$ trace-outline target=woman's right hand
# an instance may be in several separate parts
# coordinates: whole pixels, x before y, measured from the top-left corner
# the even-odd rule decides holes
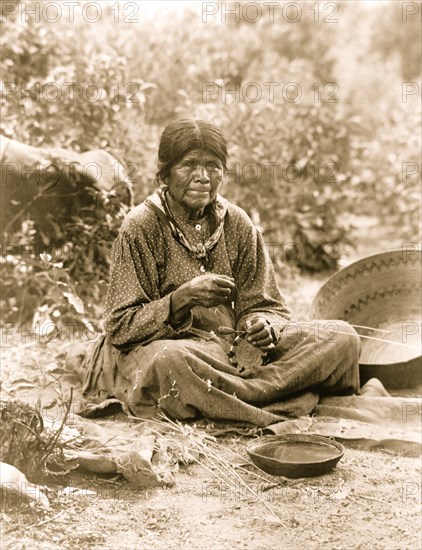
[[[234,298],[236,291],[236,286],[233,278],[223,275],[210,273],[198,276],[183,284],[176,290],[172,293],[172,309],[175,314],[181,310],[191,309],[196,306],[200,306],[208,308],[231,302],[230,298]]]

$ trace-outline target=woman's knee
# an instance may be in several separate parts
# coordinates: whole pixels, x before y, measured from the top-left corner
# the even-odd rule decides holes
[[[317,343],[330,343],[335,345],[336,349],[341,350],[347,349],[348,350],[360,349],[360,337],[354,328],[348,323],[342,320],[317,320],[311,326],[311,331]]]
[[[349,350],[353,349],[359,352],[360,348],[360,337],[353,326],[347,322],[342,320],[337,320],[332,322],[335,329],[335,335],[338,345]]]
[[[149,356],[148,359],[156,366],[160,368],[179,367],[187,364],[186,359],[187,351],[185,342],[182,340],[158,340],[150,344]]]
[[[139,361],[154,362],[156,361],[167,360],[172,357],[179,357],[183,352],[185,346],[183,340],[156,340],[146,345],[140,345],[135,348],[129,353],[128,357],[135,358]]]

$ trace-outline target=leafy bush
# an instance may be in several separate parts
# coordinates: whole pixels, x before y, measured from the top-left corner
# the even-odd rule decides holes
[[[78,321],[84,324],[99,317],[101,310],[97,309],[104,296],[110,264],[110,247],[129,208],[104,191],[95,193],[95,200],[80,210],[78,215],[73,214],[70,218],[60,214],[56,209],[47,213],[41,224],[36,213],[36,203],[32,216],[22,222],[21,229],[7,242],[0,266],[0,283],[3,289],[0,304],[4,319],[11,322],[22,322],[30,319],[35,311],[40,310],[48,321],[50,313],[55,317],[55,324]]]
[[[403,177],[403,162],[416,163],[419,156],[418,107],[413,104],[397,106],[402,77],[415,77],[417,54],[412,46],[411,73],[404,71],[406,43],[418,43],[420,29],[414,22],[405,29],[392,10],[368,10],[366,6],[341,2],[338,26],[315,21],[308,3],[302,3],[303,19],[297,24],[283,22],[277,7],[273,23],[263,20],[251,25],[247,20],[203,23],[197,8],[177,15],[160,12],[156,17],[130,26],[114,22],[112,11],[103,7],[103,18],[93,26],[76,16],[74,23],[63,19],[55,24],[17,17],[2,22],[0,67],[3,75],[2,133],[26,143],[71,148],[81,152],[100,147],[126,163],[138,203],[153,190],[158,140],[163,127],[174,117],[193,116],[210,120],[223,128],[230,142],[230,178],[224,191],[229,199],[245,208],[262,231],[279,270],[285,269],[286,261],[312,271],[334,268],[345,245],[351,245],[346,213],[376,215],[384,226],[395,224],[403,238],[419,240],[418,172]],[[62,291],[78,295],[91,306],[88,317],[97,317],[107,278],[110,246],[125,212],[118,204],[105,195],[68,221],[54,207],[41,225],[36,225],[36,208],[20,219],[13,243],[36,251],[22,262],[15,248],[0,268],[6,290],[3,302],[13,320],[46,305],[48,311],[77,313]],[[267,82],[276,82],[273,101],[264,96],[255,102],[242,92],[252,82],[268,94]],[[282,93],[284,84],[298,83],[301,95],[298,101],[290,96]],[[385,37],[385,28],[399,37],[398,46]],[[235,89],[239,92],[235,102],[222,92]],[[48,265],[39,260],[42,253],[53,258]],[[58,259],[56,249],[66,249],[68,256]],[[75,82],[72,100],[66,82]],[[386,91],[386,74],[393,91]],[[57,87],[63,95],[54,98]],[[204,89],[215,91],[206,97]]]

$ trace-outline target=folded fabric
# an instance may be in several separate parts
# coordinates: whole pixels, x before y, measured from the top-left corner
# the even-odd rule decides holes
[[[363,387],[359,396],[327,397],[322,399],[315,409],[312,416],[303,416],[297,419],[274,424],[265,429],[264,432],[280,435],[287,433],[306,433],[330,436],[350,447],[375,450],[386,450],[406,456],[420,456],[422,452],[421,414],[422,402],[420,398],[393,397],[388,393],[379,380],[371,379]]]
[[[70,467],[80,467],[86,470],[97,473],[120,473],[129,481],[140,487],[170,486],[175,483],[174,475],[178,470],[178,462],[169,451],[168,440],[157,435],[146,423],[138,424],[109,420],[93,422],[75,415],[72,421],[67,428],[72,430],[71,434],[73,442],[65,452]],[[74,429],[80,435],[75,440]],[[66,438],[66,430],[63,437]]]

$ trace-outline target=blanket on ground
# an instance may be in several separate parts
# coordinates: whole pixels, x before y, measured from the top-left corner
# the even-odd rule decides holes
[[[335,438],[347,447],[371,450],[380,450],[404,456],[415,457],[422,455],[421,430],[421,400],[417,398],[391,397],[377,379],[372,379],[362,389],[362,394],[358,396],[334,397],[324,398],[316,408],[314,414],[274,424],[264,429],[248,426],[244,423],[210,422],[202,430],[203,421],[184,430],[175,431],[170,423],[167,428],[164,421],[142,420],[136,421],[121,414],[111,417],[99,419],[85,419],[76,414],[70,418],[62,437],[73,442],[71,448],[66,451],[70,467],[77,466],[95,473],[121,474],[130,482],[140,487],[174,485],[179,463],[187,464],[198,460],[199,456],[193,453],[189,440],[191,432],[195,431],[195,437],[207,438],[215,434],[224,435],[234,431],[242,435],[253,436],[270,433],[280,435],[288,433],[318,434]]]
[[[225,421],[189,421],[201,425],[206,424],[206,434],[223,435],[234,431],[247,436],[255,436],[265,434],[303,433],[325,435],[340,441],[347,447],[386,451],[407,456],[418,456],[422,454],[421,426],[422,399],[415,397],[392,397],[378,379],[371,379],[361,390],[360,395],[325,397],[316,403],[312,415],[300,415],[296,418],[277,421],[263,429],[244,423]],[[170,448],[168,437],[163,445],[161,438],[156,438],[158,429],[153,420],[146,420],[133,423],[133,418],[125,419],[121,413],[116,415],[94,420],[86,419],[74,414],[71,424],[81,436],[81,447],[75,450],[71,458],[90,471],[121,473],[132,482],[142,486],[171,484],[176,470],[175,457],[180,449],[187,449],[188,445],[180,441],[180,435],[172,433]],[[72,348],[72,353],[67,355],[66,369],[68,373],[76,373],[81,377],[83,373],[79,372],[85,356],[90,350],[90,344]],[[130,415],[125,404],[115,398],[102,402],[103,411],[97,406],[94,410],[94,416],[104,412],[113,414],[122,409]],[[184,456],[181,462],[189,462],[189,457]]]
[[[62,436],[74,442],[67,455],[71,466],[79,466],[89,471],[100,473],[120,473],[133,483],[143,487],[173,484],[178,462],[188,463],[196,458],[186,453],[187,446],[180,435],[170,434],[162,426],[158,427],[150,420],[136,420],[116,411],[121,411],[121,403],[115,399],[105,404],[107,413],[112,415],[97,419],[86,419],[77,414],[81,403],[81,361],[91,346],[87,344],[76,345],[72,343],[72,354],[68,354],[64,372],[60,379],[62,399],[67,401],[72,391],[72,407]],[[407,456],[418,456],[422,454],[421,427],[422,400],[418,397],[392,397],[377,379],[372,379],[362,389],[360,395],[337,397],[325,397],[316,405],[311,415],[301,415],[297,418],[274,423],[263,429],[249,424],[220,421],[195,420],[190,422],[198,425],[198,429],[206,435],[223,435],[234,431],[247,436],[257,436],[267,433],[312,433],[334,437],[347,447],[386,451]],[[46,384],[43,390],[20,385],[14,397],[30,403],[40,400],[45,407],[43,411],[45,426],[53,428],[59,425],[63,417],[63,405],[51,406],[52,398],[57,396],[57,385],[56,374],[53,369],[47,376],[51,378],[51,384]]]
[[[323,435],[332,437],[349,447],[376,450],[385,450],[408,456],[418,456],[422,454],[421,423],[421,399],[414,397],[394,397],[389,394],[378,379],[370,379],[362,388],[360,395],[324,398],[317,405],[312,416],[301,417],[272,425],[267,428],[267,432],[279,435],[287,433],[303,433]]]

